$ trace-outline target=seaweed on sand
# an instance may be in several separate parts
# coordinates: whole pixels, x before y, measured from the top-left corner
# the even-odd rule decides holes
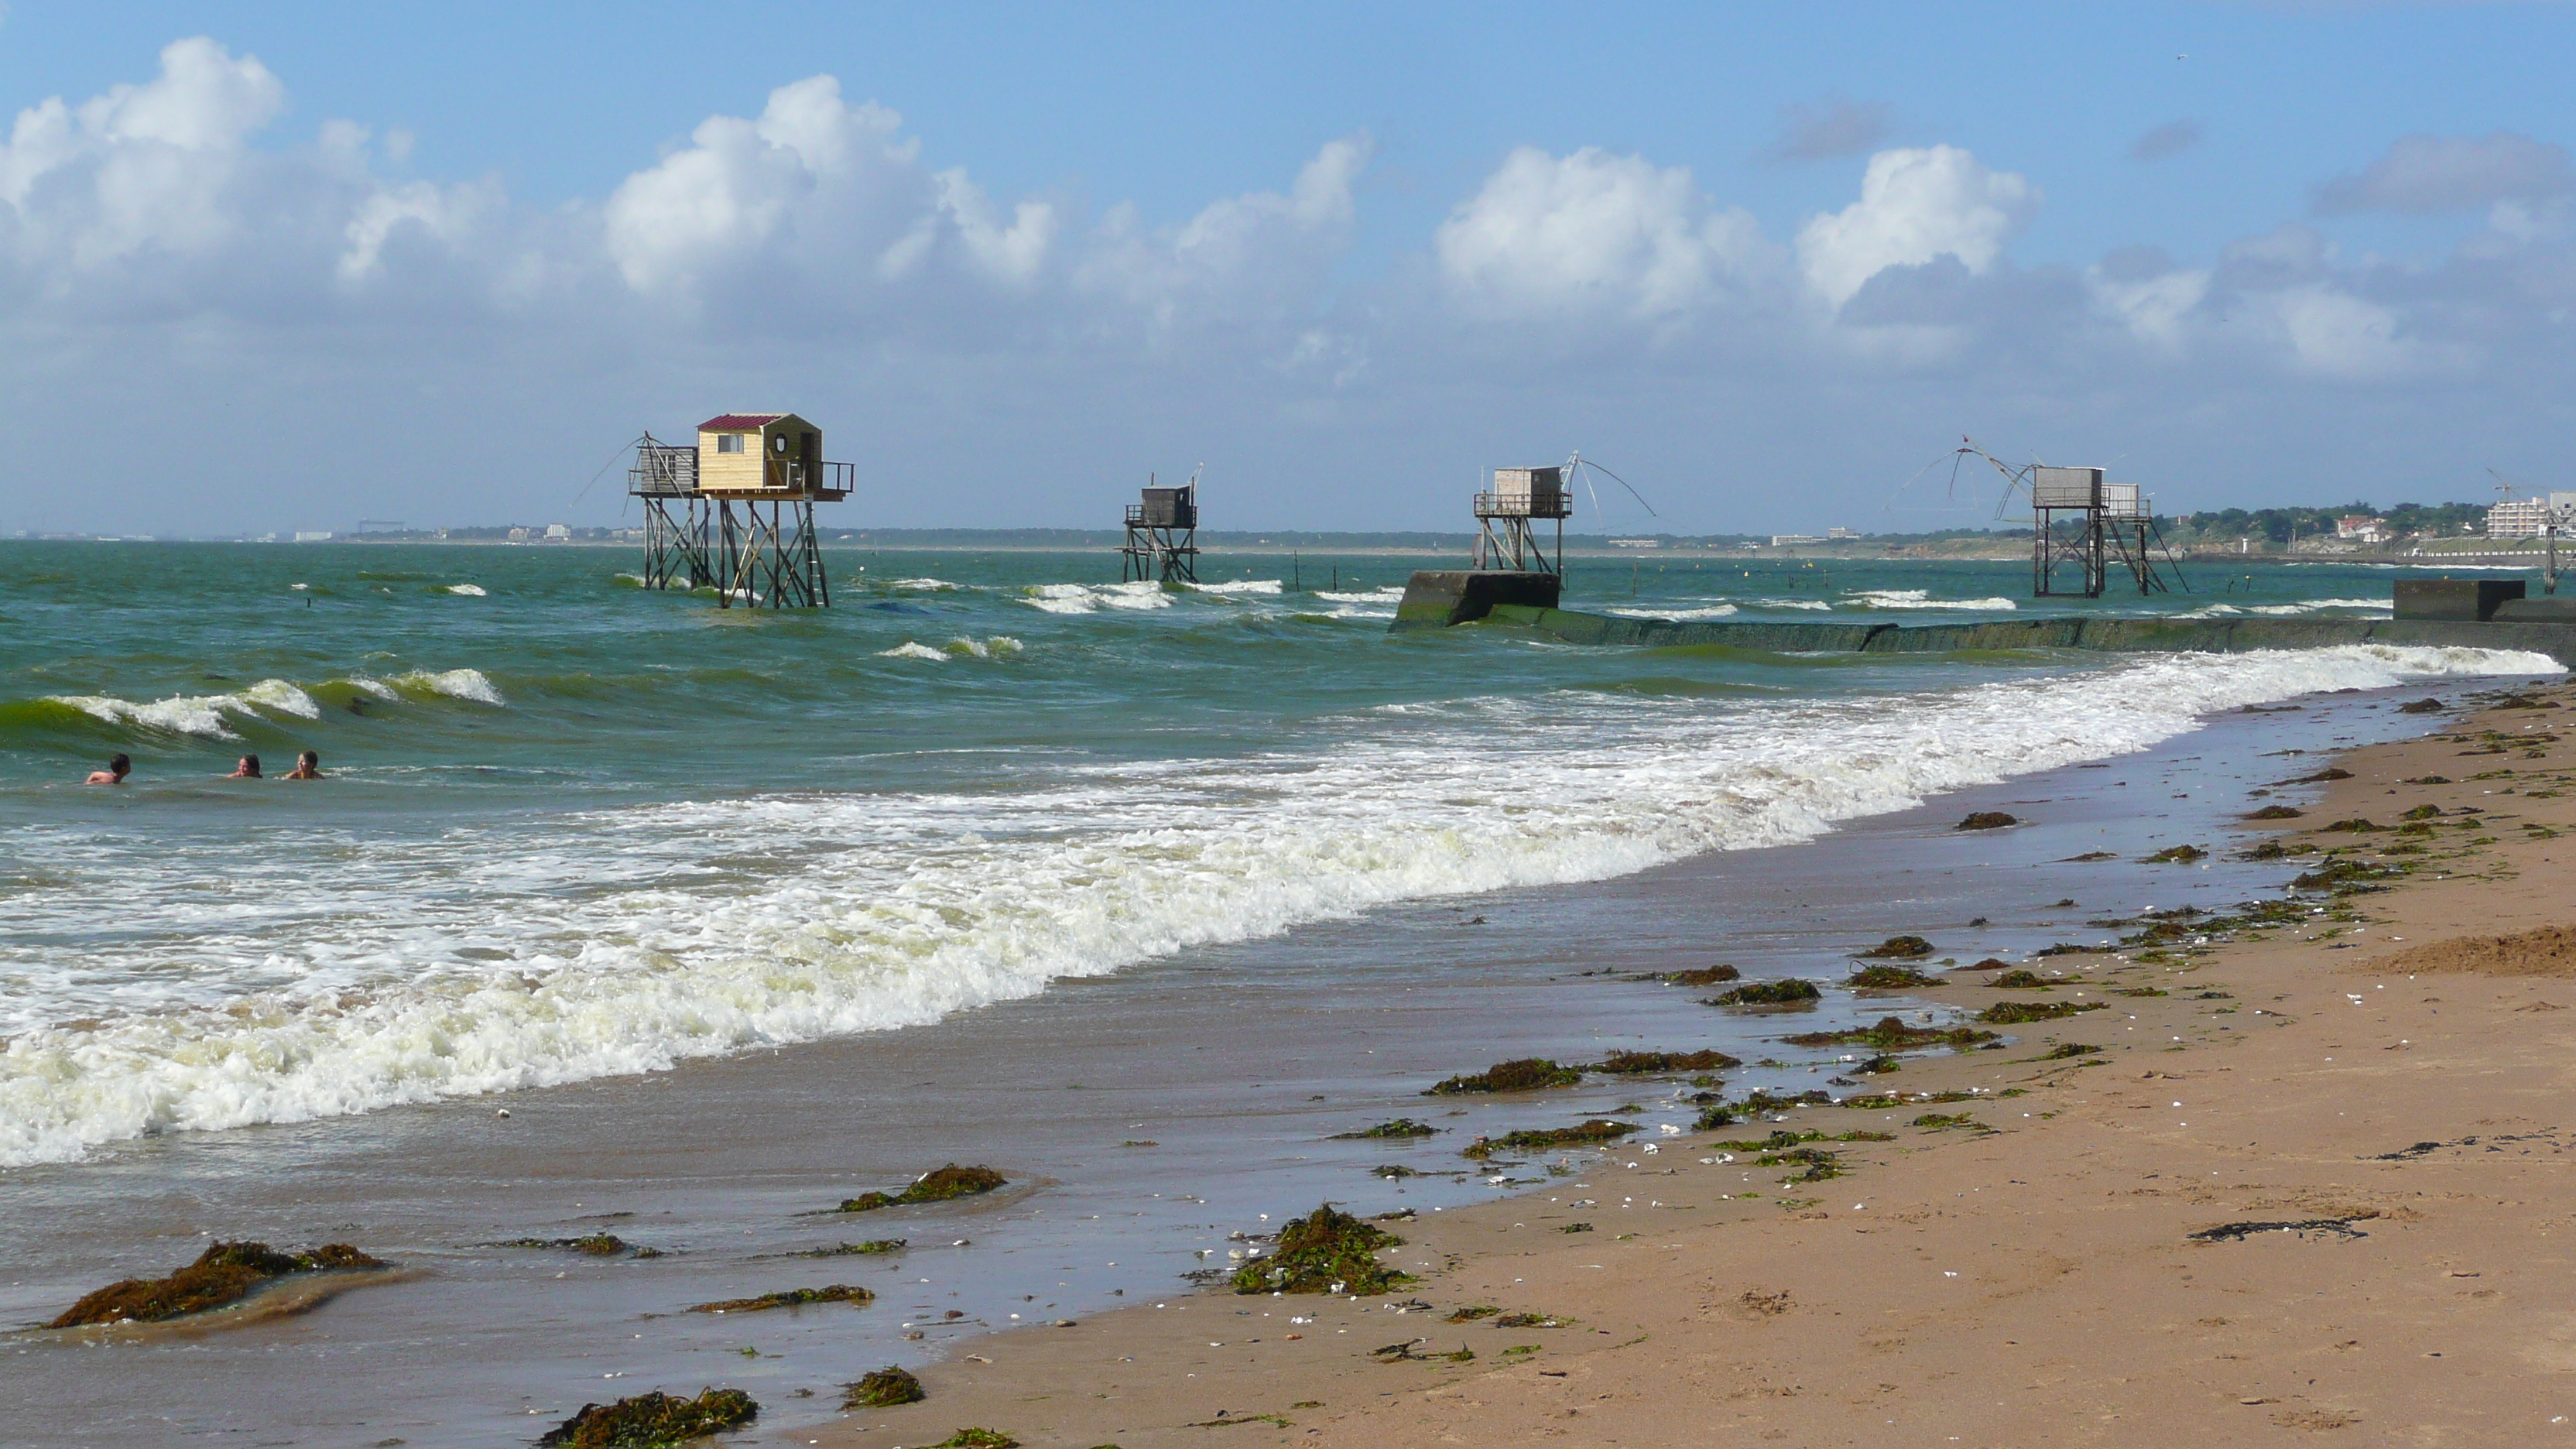
[[[1774,1153],[1766,1153],[1756,1159],[1757,1166],[1799,1166],[1801,1170],[1782,1180],[1783,1185],[1827,1181],[1844,1175],[1844,1169],[1838,1154],[1811,1147],[1797,1147]]]
[[[123,1280],[92,1291],[46,1326],[53,1328],[165,1320],[227,1306],[281,1278],[296,1274],[335,1270],[375,1270],[389,1265],[346,1244],[331,1244],[302,1253],[280,1253],[259,1242],[217,1243],[210,1245],[194,1262],[163,1278]]]
[[[1932,955],[1936,948],[1927,939],[1917,935],[1899,935],[1888,938],[1877,946],[1854,954],[1861,959],[1917,959]]]
[[[1713,1049],[1686,1053],[1615,1050],[1599,1062],[1586,1065],[1582,1070],[1601,1074],[1616,1075],[1716,1071],[1742,1066],[1741,1060]]]
[[[1409,1118],[1397,1118],[1362,1130],[1333,1134],[1331,1140],[1405,1139],[1436,1134],[1440,1130]]]
[[[1326,1203],[1307,1216],[1290,1220],[1281,1228],[1271,1253],[1244,1264],[1231,1279],[1235,1293],[1326,1293],[1375,1294],[1412,1283],[1411,1276],[1377,1263],[1374,1253],[1401,1244],[1402,1239],[1351,1215],[1339,1212]]]
[[[890,1366],[863,1375],[858,1381],[845,1386],[844,1409],[890,1407],[923,1401],[926,1393],[916,1376],[900,1367]]]
[[[1007,1185],[1007,1179],[987,1166],[962,1166],[953,1162],[922,1175],[899,1193],[870,1192],[842,1202],[836,1210],[842,1212],[864,1212],[895,1206],[932,1203],[991,1192]]]
[[[2055,983],[2027,969],[2014,969],[2000,974],[1989,982],[1989,986],[1998,989],[2028,989],[2047,990]]]
[[[2143,858],[2141,863],[2193,863],[2207,858],[2209,851],[2194,845],[2185,844],[2166,848]]]
[[[1889,1016],[1868,1027],[1829,1032],[1804,1033],[1783,1038],[1790,1045],[1809,1047],[1863,1045],[1881,1051],[1913,1050],[1934,1046],[1946,1046],[1963,1049],[1996,1039],[1994,1033],[1964,1027],[1944,1028],[1908,1026],[1897,1016]]]
[[[1426,1091],[1423,1095],[1449,1095],[1514,1092],[1576,1085],[1580,1080],[1581,1072],[1545,1058],[1527,1058],[1497,1063],[1481,1073],[1457,1076],[1441,1081]]]
[[[1755,983],[1739,987],[1712,999],[1709,1005],[1732,1006],[1802,1005],[1820,1000],[1821,992],[1814,983],[1797,978]]]
[[[2302,817],[2305,812],[2293,807],[2275,804],[2248,813],[2243,819],[2259,821],[2294,819]]]
[[[2038,1061],[2067,1060],[2103,1052],[2102,1046],[2080,1043],[2064,1043],[2031,1060]]]
[[[1972,831],[2004,828],[2019,824],[2017,818],[2007,813],[1998,811],[1977,811],[1969,814],[1954,826],[1953,830]]]
[[[1978,1013],[1977,1020],[1996,1025],[2016,1025],[2067,1017],[2083,1012],[2107,1009],[2105,1003],[2035,1002],[2001,1002]]]
[[[600,1232],[581,1237],[552,1239],[526,1238],[501,1241],[490,1245],[496,1247],[537,1249],[567,1249],[593,1256],[610,1257],[626,1252],[630,1245],[614,1234]]]
[[[1641,1130],[1638,1125],[1607,1119],[1591,1119],[1572,1127],[1514,1131],[1492,1139],[1480,1138],[1461,1153],[1475,1160],[1487,1160],[1502,1152],[1542,1152],[1561,1147],[1600,1145]]]
[[[842,1243],[830,1248],[810,1250],[793,1255],[804,1257],[824,1257],[858,1255],[871,1256],[886,1256],[902,1253],[908,1245],[907,1239],[881,1239],[855,1243]]]
[[[1661,979],[1668,984],[1694,987],[1711,985],[1738,980],[1741,974],[1738,968],[1730,964],[1717,964],[1710,967],[1667,973]]]
[[[1935,978],[1911,966],[1876,965],[1856,970],[1843,984],[1849,988],[1875,990],[1902,990],[1937,984]]]
[[[1005,1433],[987,1428],[970,1426],[956,1430],[949,1439],[925,1447],[925,1449],[1020,1449],[1020,1441]]]
[[[860,1286],[835,1284],[820,1288],[786,1290],[740,1299],[715,1301],[693,1305],[689,1311],[719,1314],[752,1312],[836,1302],[864,1305],[872,1302],[875,1296],[872,1290]]]
[[[536,1442],[551,1449],[666,1449],[692,1439],[753,1422],[759,1406],[743,1391],[708,1389],[695,1399],[684,1399],[655,1391],[602,1405],[589,1404]]]

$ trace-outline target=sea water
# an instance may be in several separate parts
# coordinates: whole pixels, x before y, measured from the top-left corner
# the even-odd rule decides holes
[[[721,1298],[758,1251],[792,1250],[826,1183],[896,1165],[876,1139],[834,1157],[814,1141],[879,1135],[1043,1164],[1054,1132],[1214,1148],[1218,1123],[1271,1113],[1282,1072],[1337,1111],[1399,1103],[1421,1068],[1272,1019],[1259,1032],[1306,1067],[1242,1056],[1247,993],[1292,978],[1260,1011],[1475,1012],[1486,1041],[1517,1019],[1561,1025],[1565,1006],[1470,922],[1575,887],[1816,840],[1954,791],[2168,746],[2219,712],[2329,691],[2557,671],[2546,659],[2493,651],[2357,648],[2228,656],[1780,656],[1712,648],[1583,650],[1501,628],[1387,634],[1408,558],[1206,556],[1199,588],[1118,583],[1112,554],[833,552],[835,609],[778,615],[634,587],[631,558],[596,548],[0,544],[0,1193],[72,1215],[11,1272],[59,1279],[137,1251],[108,1203],[154,1201],[152,1247],[208,1207],[369,1224],[369,1243],[446,1264],[396,1318],[453,1298],[447,1362],[482,1365],[479,1404],[589,1342],[698,1271]],[[1568,605],[1667,617],[1996,616],[2035,611],[2018,564],[1577,561]],[[463,1242],[588,1221],[604,1192],[701,1248],[647,1290],[612,1275],[524,1335],[467,1332],[529,1269]],[[1107,1228],[1038,1230],[1083,1204],[1205,1234],[1182,1180],[1137,1166],[1124,1194],[1087,1181],[1026,1199],[1018,1251],[1091,1254]],[[2271,569],[2159,607],[2367,615],[2384,570]],[[1549,950],[1632,968],[1650,933],[1644,918],[1558,924]],[[620,1159],[713,1131],[739,1140],[713,1181]],[[1652,1002],[1602,996],[1585,1031],[1685,1048]],[[524,1135],[482,1140],[428,1106],[512,1105]],[[1218,1095],[1173,1056],[1229,1041],[1249,1066]],[[323,782],[222,780],[245,752],[281,774],[301,747],[321,752]],[[1026,1101],[1106,1074],[1140,1091],[1111,1105]],[[988,1262],[939,1291],[997,1296],[1007,1274]],[[113,791],[76,782],[118,750],[137,772]],[[275,1426],[246,1403],[199,1427]],[[1264,1158],[1290,1174],[1313,1147]]]

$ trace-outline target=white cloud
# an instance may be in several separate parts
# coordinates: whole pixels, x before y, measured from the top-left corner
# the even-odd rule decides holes
[[[1685,313],[1717,298],[1727,286],[1769,269],[1775,255],[1749,212],[1716,209],[1683,167],[1659,168],[1642,158],[1584,148],[1561,158],[1526,146],[1511,153],[1477,193],[1441,224],[1434,242],[1443,276],[1463,307],[1484,316],[1605,315],[1655,320]]]
[[[1865,172],[1860,199],[1840,212],[1816,216],[1799,232],[1795,249],[1809,285],[1836,308],[1851,298],[1874,275],[1891,266],[1926,264],[1942,256],[1955,256],[1971,275],[1984,275],[2036,211],[2041,194],[2021,175],[1990,171],[1965,150],[1944,145],[1927,148],[1888,150],[1872,157]]]
[[[1166,329],[1191,321],[1288,321],[1315,305],[1331,264],[1348,247],[1357,210],[1353,187],[1375,153],[1374,141],[1362,132],[1327,143],[1304,165],[1287,193],[1257,192],[1217,200],[1174,230],[1148,235],[1131,206],[1112,207],[1076,277],[1084,295],[1116,298],[1143,308],[1156,327]]]
[[[2300,370],[2329,377],[2360,381],[2387,379],[2407,373],[2417,365],[2414,350],[2398,337],[2398,319],[2391,309],[2327,285],[2316,284],[2286,289],[2267,298]]]
[[[2423,215],[2473,211],[2503,202],[2536,200],[2576,193],[2576,178],[2564,148],[2500,129],[2484,137],[2448,137],[2420,134],[2402,137],[2364,171],[2329,181],[2318,193],[2316,209],[2324,214],[2376,211]]]

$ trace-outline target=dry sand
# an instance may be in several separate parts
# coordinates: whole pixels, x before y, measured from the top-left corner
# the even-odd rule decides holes
[[[1158,1304],[975,1340],[923,1374],[926,1403],[859,1412],[798,1442],[917,1449],[977,1424],[1035,1446],[1929,1444],[2371,1443],[2441,1445],[2576,1441],[2576,1196],[2570,1196],[2576,943],[2563,883],[2576,827],[2576,743],[2500,742],[2478,731],[2540,737],[2576,714],[2504,708],[2462,722],[2429,716],[2430,738],[2351,752],[2321,804],[2209,846],[2233,851],[2266,840],[2419,866],[2413,877],[2341,899],[2347,910],[2152,953],[2058,956],[2031,964],[2069,978],[2047,992],[1996,990],[1976,971],[1918,995],[1974,1010],[2004,999],[2107,1003],[2109,1009],[2016,1028],[2006,1051],[1918,1054],[1866,1087],[1914,1094],[1973,1089],[1988,1101],[1810,1110],[1714,1133],[1573,1156],[1583,1170],[1520,1196],[1395,1226],[1407,1241],[1385,1257],[1421,1277],[1411,1290],[1363,1300],[1180,1293]],[[1830,1143],[1847,1175],[1798,1186],[1713,1142],[1803,1129],[1892,1132],[1892,1142]],[[1556,1319],[1551,1328],[1448,1319],[1469,1304]],[[2397,833],[2404,811],[2439,806],[2430,835]],[[2035,1061],[2059,1042],[2100,1045],[2092,1056]],[[2323,830],[2359,816],[2381,831]],[[2321,857],[2284,858],[2284,880]],[[2534,696],[2576,706],[2576,688]],[[1916,1125],[1933,1113],[1974,1125]]]

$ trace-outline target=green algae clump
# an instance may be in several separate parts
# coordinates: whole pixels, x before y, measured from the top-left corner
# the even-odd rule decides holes
[[[891,1366],[867,1373],[860,1380],[845,1386],[844,1409],[890,1407],[923,1401],[927,1396],[918,1379],[902,1367]]]
[[[956,1430],[949,1439],[925,1447],[925,1449],[1020,1449],[1020,1441],[1003,1432],[986,1428],[970,1426]]]
[[[704,1313],[739,1313],[805,1306],[818,1303],[841,1302],[862,1305],[872,1302],[875,1296],[872,1290],[860,1286],[835,1284],[820,1288],[787,1290],[741,1299],[718,1301],[693,1305],[689,1311]]]
[[[1935,978],[1913,967],[1880,965],[1860,969],[1847,978],[1843,984],[1850,989],[1901,990],[1937,984]]]
[[[1738,968],[1730,964],[1719,964],[1704,968],[1694,969],[1664,974],[1661,978],[1667,984],[1698,987],[1739,980],[1741,974]]]
[[[1899,1017],[1889,1016],[1868,1027],[1830,1032],[1805,1033],[1782,1038],[1787,1044],[1805,1047],[1864,1045],[1880,1051],[1914,1050],[1939,1045],[1963,1049],[1996,1039],[1994,1033],[1962,1027],[1954,1028],[1915,1027],[1906,1025]]]
[[[1331,1140],[1405,1139],[1436,1134],[1440,1130],[1409,1118],[1397,1118],[1362,1130],[1333,1134]]]
[[[1740,1060],[1722,1052],[1712,1050],[1684,1053],[1614,1050],[1602,1061],[1585,1066],[1582,1070],[1609,1075],[1627,1075],[1711,1071],[1735,1068],[1743,1064]]]
[[[1319,1294],[1341,1292],[1357,1295],[1380,1293],[1413,1282],[1411,1276],[1379,1265],[1373,1255],[1379,1250],[1400,1245],[1402,1239],[1354,1216],[1337,1211],[1326,1202],[1309,1215],[1291,1220],[1281,1228],[1271,1253],[1241,1266],[1230,1282],[1238,1295],[1270,1292]]]
[[[2169,847],[2142,858],[2142,863],[2193,863],[2207,858],[2209,852],[2201,847],[2186,844]]]
[[[1514,1092],[1571,1086],[1580,1081],[1581,1072],[1545,1058],[1526,1058],[1498,1063],[1481,1073],[1448,1078],[1427,1090],[1424,1095],[1449,1095]]]
[[[1988,983],[1990,987],[2001,989],[2049,989],[2055,983],[2027,969],[2015,969],[2000,974]]]
[[[1481,1139],[1462,1150],[1462,1155],[1478,1160],[1485,1160],[1505,1151],[1541,1152],[1561,1147],[1601,1145],[1641,1130],[1637,1125],[1608,1119],[1592,1119],[1569,1128],[1512,1131],[1494,1139]]]
[[[346,1244],[332,1244],[298,1254],[276,1252],[260,1242],[216,1243],[210,1245],[194,1262],[161,1279],[126,1279],[91,1292],[47,1325],[51,1328],[162,1321],[226,1306],[281,1278],[295,1274],[335,1270],[376,1270],[389,1265]]]
[[[865,1212],[895,1206],[932,1203],[991,1192],[1007,1185],[1007,1178],[986,1166],[961,1166],[952,1162],[923,1175],[898,1194],[871,1192],[841,1202],[837,1212]]]
[[[1932,955],[1936,948],[1925,938],[1915,935],[1899,935],[1888,938],[1877,946],[1855,954],[1862,959],[1916,959]]]
[[[1820,1000],[1821,992],[1814,983],[1797,978],[1749,984],[1727,992],[1713,999],[1710,1004],[1726,1006],[1802,1005]]]
[[[1995,1025],[2016,1025],[2068,1017],[2081,1012],[2107,1009],[2102,1003],[2033,1002],[2003,1002],[1978,1013],[1977,1020]]]
[[[536,1442],[551,1449],[669,1449],[686,1441],[750,1423],[758,1416],[758,1405],[743,1391],[708,1389],[695,1399],[684,1399],[655,1391],[603,1405],[589,1404]]]

